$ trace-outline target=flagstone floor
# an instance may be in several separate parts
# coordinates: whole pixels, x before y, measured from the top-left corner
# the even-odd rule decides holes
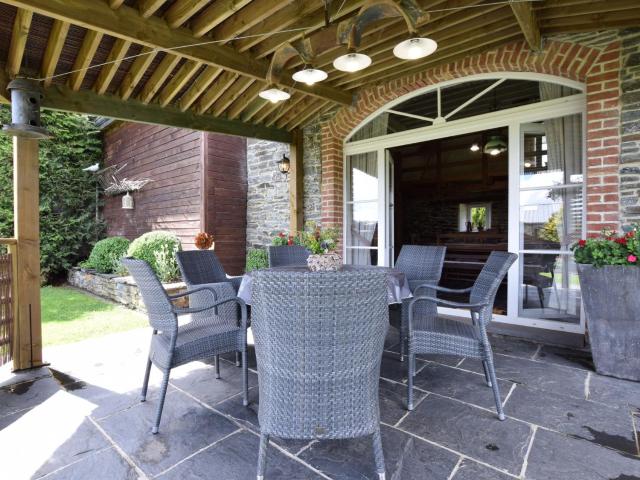
[[[485,386],[479,361],[449,357],[424,357],[419,360],[415,387],[416,409],[409,414],[403,407],[406,389],[405,365],[397,360],[397,334],[391,328],[383,360],[380,384],[382,435],[388,479],[495,480],[518,479],[588,480],[592,479],[625,480],[640,479],[638,436],[640,428],[640,384],[596,375],[588,353],[498,336],[493,337],[498,377],[507,420],[501,423],[495,416],[491,390]],[[229,359],[222,364],[222,379],[216,381],[212,366],[206,363],[194,363],[174,370],[159,435],[150,435],[160,374],[154,371],[147,403],[137,401],[150,332],[142,329],[46,350],[45,356],[51,367],[0,378],[0,477],[13,480],[32,478],[63,479],[254,479],[258,445],[256,364],[250,376],[250,407],[243,407],[240,395],[240,371]],[[270,446],[266,479],[376,479],[369,439],[313,442],[274,440]]]

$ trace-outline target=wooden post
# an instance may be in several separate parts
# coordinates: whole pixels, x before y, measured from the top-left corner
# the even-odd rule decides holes
[[[13,144],[14,174],[14,235],[17,241],[15,264],[17,273],[16,283],[17,307],[15,314],[15,327],[13,364],[14,370],[26,369],[42,365],[40,285],[41,281],[40,272],[39,207],[39,149],[38,140],[14,136]]]
[[[293,132],[293,140],[290,146],[289,195],[290,217],[290,233],[293,234],[303,229],[303,178],[304,174],[303,165],[303,137],[302,130],[298,129]]]

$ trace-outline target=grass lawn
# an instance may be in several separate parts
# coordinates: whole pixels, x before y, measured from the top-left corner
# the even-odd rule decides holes
[[[42,336],[44,346],[49,346],[75,342],[108,334],[143,327],[148,325],[146,317],[140,313],[84,293],[68,287],[54,287],[49,286],[41,288],[42,317]]]

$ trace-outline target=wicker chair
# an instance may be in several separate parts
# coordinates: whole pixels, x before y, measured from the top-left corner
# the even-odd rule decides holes
[[[229,283],[218,284],[199,287],[180,294],[169,296],[147,262],[130,258],[126,258],[121,261],[133,277],[140,290],[153,331],[148,359],[140,399],[145,402],[151,366],[153,364],[163,372],[159,402],[152,433],[157,434],[160,422],[171,369],[190,362],[216,356],[216,375],[219,379],[219,364],[217,356],[224,353],[242,351],[243,399],[244,406],[248,405],[247,388],[248,375],[246,346],[247,328],[246,306],[242,300],[236,297],[234,290]],[[171,301],[190,295],[190,308],[178,308],[173,305]],[[178,327],[178,315],[191,314],[195,317],[190,322]],[[238,322],[238,306],[241,317]]]
[[[183,279],[189,287],[197,285],[230,282],[237,293],[243,276],[228,276],[214,251],[208,250],[191,250],[177,252],[176,257]]]
[[[385,472],[380,433],[378,391],[381,358],[388,325],[387,282],[385,273],[377,271],[307,272],[257,271],[253,274],[252,297],[253,329],[258,368],[260,440],[257,479],[264,479],[267,443],[270,435],[294,439],[340,439],[372,435],[376,469],[382,480]]]
[[[436,246],[404,245],[401,250],[397,260],[395,264],[395,268],[403,272],[407,278],[412,294],[419,285],[438,285],[442,272],[446,250],[446,246]],[[402,309],[400,313],[400,323],[395,319],[396,315],[393,316],[392,325],[400,330],[400,360],[403,361],[406,347],[408,323],[408,310],[410,299],[404,299],[402,305]],[[426,309],[435,307],[420,306]]]
[[[416,289],[415,296],[410,302],[409,309],[408,332],[408,393],[407,406],[408,410],[413,410],[413,378],[415,374],[415,354],[437,354],[463,356],[482,360],[487,385],[492,387],[499,419],[505,419],[493,362],[493,355],[485,327],[491,322],[494,303],[499,286],[510,268],[517,258],[517,254],[493,251],[471,288],[456,290],[435,286],[421,286]],[[429,304],[435,309],[439,305],[469,309],[471,317],[471,324],[441,317],[431,310],[417,311],[416,307],[421,304]],[[436,298],[437,291],[464,294],[469,293],[469,303],[462,303]]]
[[[307,265],[307,259],[309,255],[309,251],[304,246],[298,245],[293,245],[289,246],[268,246],[269,267],[274,267],[296,265]]]

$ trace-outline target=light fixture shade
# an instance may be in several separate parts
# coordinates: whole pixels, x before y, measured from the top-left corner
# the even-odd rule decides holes
[[[401,42],[393,48],[393,52],[396,57],[406,60],[413,60],[425,57],[435,52],[438,46],[436,42],[429,38],[422,38],[416,37]]]
[[[470,150],[473,152],[478,152],[480,149],[479,145],[476,143],[475,143],[471,145]]]
[[[290,170],[290,159],[284,154],[283,153],[282,159],[277,162],[279,171],[284,174],[288,174]]]
[[[312,85],[316,83],[324,80],[328,77],[327,73],[322,70],[318,69],[311,68],[307,68],[296,72],[292,75],[293,80],[310,85]]]
[[[271,89],[264,90],[259,93],[259,97],[260,97],[269,101],[272,103],[277,103],[286,100],[290,98],[290,94],[282,90],[275,88],[269,88]]]
[[[483,152],[491,155],[496,156],[503,152],[507,150],[507,143],[499,136],[491,136],[487,142],[484,147]]]
[[[351,73],[362,70],[368,67],[372,62],[371,58],[364,54],[351,52],[336,58],[333,62],[333,66],[338,70]]]

